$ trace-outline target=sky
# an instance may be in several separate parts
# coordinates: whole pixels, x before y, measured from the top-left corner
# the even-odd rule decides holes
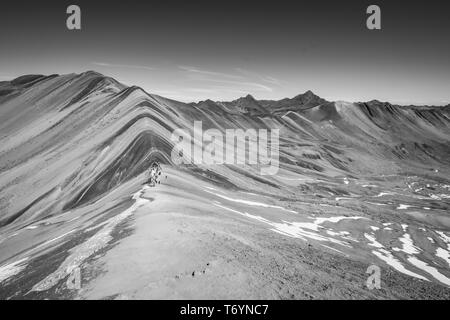
[[[18,0],[2,3],[0,14],[0,82],[26,74],[65,74],[94,70],[112,77],[125,84],[140,86],[148,92],[185,102],[197,101],[209,99],[227,101],[249,94],[258,99],[280,99],[294,96],[309,90],[328,100],[365,101],[376,99],[393,103],[443,105],[450,103],[450,13],[447,1],[367,1],[363,0],[329,1],[286,1],[280,0],[268,2],[248,0],[142,1],[76,1],[25,1]],[[66,27],[66,9],[72,3],[81,7],[81,30],[70,31]],[[366,25],[366,9],[372,3],[381,7],[381,30],[367,30]]]

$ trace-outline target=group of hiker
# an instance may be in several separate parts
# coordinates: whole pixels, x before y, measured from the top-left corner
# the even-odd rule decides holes
[[[161,167],[159,162],[157,161],[153,161],[150,166],[149,169],[148,173],[149,177],[146,183],[151,187],[153,187],[157,185],[155,184],[160,184],[159,177],[160,179],[161,173]]]

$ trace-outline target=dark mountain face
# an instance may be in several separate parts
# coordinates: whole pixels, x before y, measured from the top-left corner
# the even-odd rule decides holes
[[[224,105],[231,109],[234,109],[239,111],[245,114],[256,116],[257,115],[266,115],[270,113],[265,107],[263,107],[259,101],[255,100],[255,98],[249,94],[249,95],[246,96],[230,102],[222,102],[223,104]]]
[[[256,100],[253,96],[249,95],[240,98],[230,102],[214,102],[210,100],[196,104],[192,104],[201,107],[208,106],[215,109],[219,105],[226,106],[230,112],[238,112],[256,116],[283,115],[290,111],[297,112],[306,115],[311,114],[314,121],[319,121],[333,119],[337,120],[340,116],[335,111],[335,103],[326,100],[309,90],[292,98],[286,98],[279,100]],[[424,114],[430,115],[447,114],[450,107],[449,105],[443,107],[429,106],[419,106],[411,105],[405,106],[392,104],[388,102],[383,102],[376,100],[372,100],[367,102],[358,102],[353,104],[367,111],[369,115],[376,113],[388,113],[392,115],[398,113],[398,110],[413,110],[414,113],[420,116]],[[430,118],[429,121],[435,121],[440,116],[436,116],[434,120]]]
[[[296,96],[292,99],[292,101],[304,105],[312,106],[326,103],[327,101],[316,95],[311,91],[309,90],[303,94],[300,94]]]
[[[57,75],[46,76],[40,75],[26,75],[19,77],[10,81],[6,81],[0,82],[0,102],[3,97],[15,92],[16,94],[23,90],[32,86],[36,84],[41,81],[57,76]]]
[[[304,110],[329,103],[329,102],[322,98],[314,94],[312,91],[308,90],[307,92],[298,95],[292,98],[287,98],[277,101],[270,100],[266,100],[260,101],[261,105],[269,109],[271,113],[277,114],[281,114],[285,112],[292,111],[299,111]]]
[[[278,101],[272,100],[256,100],[252,95],[248,95],[229,102],[214,102],[210,100],[202,101],[194,105],[202,108],[208,106],[212,108],[216,108],[218,104],[224,106],[232,112],[235,111],[252,116],[258,116],[276,114],[282,114],[289,111],[299,111],[304,110],[329,103],[329,102],[316,95],[312,91],[308,91],[303,94],[300,94],[292,98],[286,98]]]

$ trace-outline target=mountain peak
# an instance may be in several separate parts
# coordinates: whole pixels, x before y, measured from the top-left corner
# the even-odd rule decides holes
[[[293,99],[298,100],[298,99],[309,100],[314,99],[318,99],[323,100],[313,92],[310,90],[308,90],[302,94],[300,94],[294,97]]]
[[[94,70],[88,70],[80,74],[82,76],[93,76],[102,77],[106,77],[105,75],[101,74],[101,73]]]
[[[304,93],[298,95],[291,99],[292,101],[304,106],[313,106],[323,104],[327,102],[327,101],[314,93],[310,90],[309,90]]]
[[[261,105],[259,101],[254,98],[251,94],[247,94],[245,97],[241,97],[237,99],[230,102],[224,102],[226,105],[231,106],[245,113],[258,114],[266,114],[267,110]]]
[[[234,103],[258,103],[258,101],[250,94],[246,94],[248,95],[244,96],[232,101]]]

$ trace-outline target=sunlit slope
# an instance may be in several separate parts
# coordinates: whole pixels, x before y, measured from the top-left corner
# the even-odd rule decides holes
[[[450,199],[450,128],[448,107],[402,107],[376,101],[364,103],[328,102],[309,91],[291,99],[260,101],[248,96],[229,102],[205,101],[187,104],[150,94],[137,87],[128,87],[94,71],[77,75],[25,76],[0,85],[0,298],[109,298],[113,297],[150,298],[448,298],[450,281],[449,261]],[[203,131],[214,128],[224,135],[227,129],[280,129],[279,170],[273,175],[261,175],[260,167],[247,164],[208,165],[204,163],[174,164],[170,155],[176,142],[171,139],[175,129],[182,129],[194,137],[193,128],[196,121],[201,122]],[[367,265],[383,267],[382,291],[367,290],[365,286]],[[147,168],[154,159],[163,163],[162,183],[153,188],[145,185]],[[84,291],[67,291],[66,279],[76,267],[81,270]],[[195,150],[207,145],[195,139]]]
[[[207,170],[228,181],[232,185],[245,184],[246,178],[258,185],[282,190],[286,181],[281,178],[293,174],[327,177],[394,170],[411,162],[431,170],[447,165],[449,156],[449,113],[447,109],[400,107],[374,102],[355,104],[340,102],[332,103],[316,97],[310,92],[295,97],[290,109],[288,101],[283,99],[280,106],[274,106],[274,102],[259,102],[250,96],[228,103],[206,101],[195,104],[185,104],[149,94],[137,87],[127,87],[110,78],[94,72],[87,72],[79,75],[27,76],[0,84],[0,146],[1,225],[34,220],[91,202],[129,179],[142,173],[155,158],[170,164],[170,154],[174,144],[170,139],[173,131],[179,127],[191,133],[194,121],[202,121],[203,129],[216,128],[222,131],[232,128],[250,129],[275,128],[280,129],[280,169],[277,176],[260,177],[257,170],[248,167],[228,166],[209,168],[200,164],[191,169],[197,173]]]

